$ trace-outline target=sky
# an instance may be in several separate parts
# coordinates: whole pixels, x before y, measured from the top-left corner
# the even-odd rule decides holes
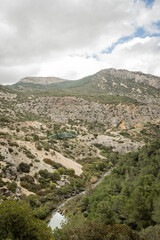
[[[0,84],[12,84],[27,76],[54,76],[66,79],[76,80],[88,75],[94,74],[102,69],[110,68],[125,69],[133,71],[140,71],[160,76],[160,0],[11,0],[0,0]]]

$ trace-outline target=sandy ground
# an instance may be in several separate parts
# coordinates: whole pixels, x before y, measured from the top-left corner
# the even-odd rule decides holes
[[[16,142],[20,145],[18,146],[24,146],[34,155],[35,155],[38,160],[40,160],[40,162],[35,162],[34,164],[36,168],[36,172],[41,169],[46,169],[49,171],[53,171],[53,169],[50,165],[46,164],[43,160],[44,158],[48,158],[54,161],[63,165],[64,167],[69,168],[73,168],[75,171],[76,175],[80,176],[81,175],[83,171],[82,170],[82,166],[78,163],[70,159],[65,157],[61,154],[58,152],[51,150],[49,152],[42,150],[37,150],[36,146],[35,148],[35,143],[33,143],[25,141],[18,141]]]

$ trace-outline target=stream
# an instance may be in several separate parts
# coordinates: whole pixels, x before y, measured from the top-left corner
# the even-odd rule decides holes
[[[62,215],[59,211],[66,203],[75,197],[79,195],[83,195],[86,194],[89,189],[89,188],[85,190],[76,195],[69,198],[64,202],[60,205],[59,206],[56,211],[54,211],[50,220],[48,224],[48,226],[50,226],[53,231],[56,227],[60,228],[62,224],[63,223],[67,222],[67,221],[64,215]],[[102,175],[102,176],[96,183],[92,185],[92,189],[93,189],[101,183],[105,177],[105,176],[110,175],[110,174],[114,167],[112,168],[108,171]]]

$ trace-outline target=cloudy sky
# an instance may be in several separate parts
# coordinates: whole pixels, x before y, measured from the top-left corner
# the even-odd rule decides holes
[[[11,0],[0,0],[0,84],[11,84],[26,76],[56,76],[67,79],[78,79],[84,76],[92,74],[104,68],[120,68],[154,74],[160,76],[160,0]]]

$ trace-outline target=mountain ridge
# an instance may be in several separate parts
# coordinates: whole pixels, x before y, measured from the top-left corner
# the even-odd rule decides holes
[[[30,83],[37,84],[48,85],[54,83],[58,83],[67,81],[66,79],[62,79],[57,77],[26,77],[24,78],[23,78],[16,83],[17,84]]]
[[[73,83],[77,84],[80,82],[84,82],[84,80],[89,78],[94,79],[99,76],[103,78],[104,76],[106,81],[107,81],[107,77],[114,78],[129,79],[133,81],[133,80],[137,83],[143,83],[155,88],[159,89],[160,87],[160,77],[154,75],[148,74],[142,73],[144,72],[135,71],[131,71],[123,69],[107,68],[109,69],[103,69],[92,75],[86,76],[80,79],[76,80],[63,79],[58,77],[27,77],[23,78],[16,83],[11,86],[14,86],[28,83],[44,85],[48,85],[62,83]]]

